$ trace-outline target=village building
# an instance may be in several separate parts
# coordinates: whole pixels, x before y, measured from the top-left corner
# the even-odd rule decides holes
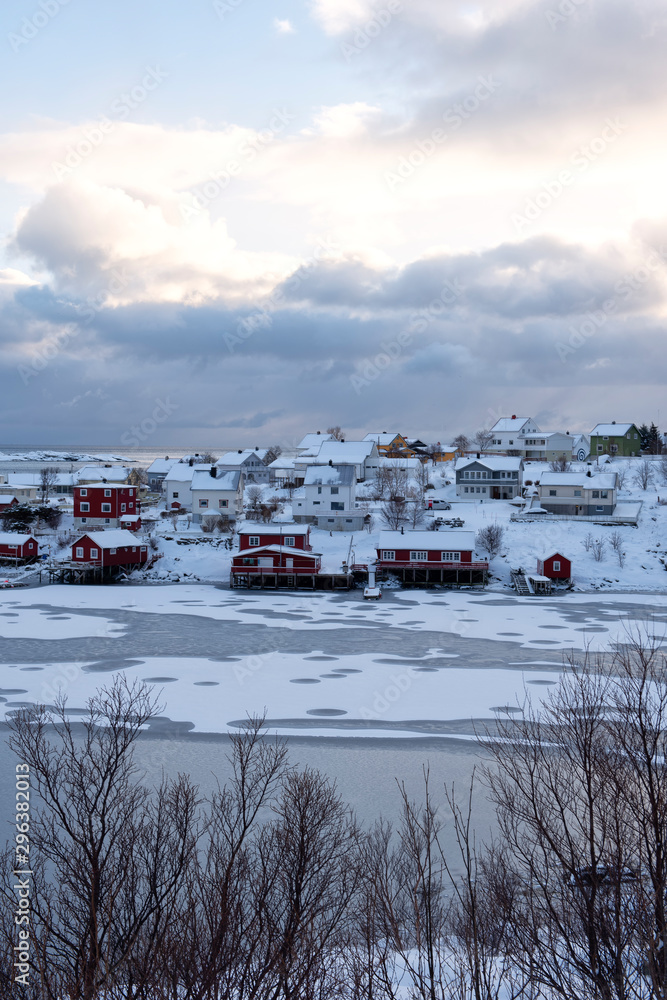
[[[523,471],[523,458],[513,456],[483,456],[479,454],[475,457],[458,458],[455,465],[456,495],[461,498],[478,500],[499,499],[509,500],[521,495]]]
[[[37,559],[39,554],[39,548],[37,540],[31,534],[0,532],[0,562],[18,564],[31,562]]]
[[[616,472],[593,473],[589,472],[546,472],[541,474],[538,487],[539,505],[544,510],[551,513],[573,516],[613,515],[617,502],[617,476]]]
[[[221,472],[239,472],[244,476],[246,485],[254,484],[264,484],[269,483],[271,476],[270,468],[264,462],[268,449],[240,449],[235,452],[228,452],[217,461],[216,466]]]
[[[421,585],[446,584],[455,586],[479,584],[486,585],[488,573],[488,561],[474,559],[475,532],[455,529],[450,531],[428,531],[424,530],[384,531],[380,533],[377,555],[377,566],[378,580],[390,575],[397,577],[405,584]]]
[[[75,527],[82,527],[120,528],[122,518],[136,518],[140,511],[140,502],[138,498],[138,487],[107,483],[105,484],[90,484],[74,487],[74,505],[73,514]]]
[[[309,525],[279,522],[268,525],[243,525],[239,530],[239,553],[232,558],[231,587],[305,587],[315,590],[316,584],[315,579],[321,568],[321,554],[312,551]]]
[[[299,455],[295,462],[295,472],[300,472],[303,477],[307,468],[314,465],[353,465],[357,483],[373,477],[378,466],[379,456],[377,446],[374,441],[355,442],[335,441],[324,441],[320,447]]]
[[[541,558],[537,560],[537,573],[551,580],[565,583],[571,579],[571,560],[557,552],[549,556]]]
[[[319,431],[312,433],[307,433],[298,444],[296,449],[298,453],[317,451],[324,441],[330,441],[334,440],[333,435],[329,433],[323,434]]]
[[[21,481],[0,485],[0,495],[13,496],[21,503],[31,503],[37,501],[40,491],[39,486],[28,481]]]
[[[330,466],[311,466],[306,470],[304,480],[304,498],[295,499],[292,504],[294,520],[298,523],[314,523],[319,528],[340,531],[356,531],[364,527],[364,513],[355,509],[356,493],[356,480],[354,467],[349,465]]]
[[[146,471],[147,475],[147,488],[153,492],[162,492],[164,481],[169,472],[178,460],[170,458],[166,455],[164,459],[155,459],[151,464]]]
[[[243,509],[243,475],[238,471],[220,472],[215,465],[207,469],[196,469],[191,477],[190,490],[193,521],[200,524],[206,517],[214,516],[221,517],[225,520],[235,521]]]
[[[638,428],[632,423],[619,423],[613,421],[609,423],[601,423],[596,425],[590,433],[590,454],[593,456],[606,454],[612,456],[631,457],[640,456],[641,442]]]

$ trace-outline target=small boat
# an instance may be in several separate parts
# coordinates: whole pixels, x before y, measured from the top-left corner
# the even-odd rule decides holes
[[[364,593],[363,595],[365,600],[380,600],[382,597],[382,593],[380,587],[376,585],[371,586],[369,585],[364,588]]]

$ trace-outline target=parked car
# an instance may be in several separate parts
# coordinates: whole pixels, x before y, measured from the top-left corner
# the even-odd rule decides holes
[[[427,497],[425,500],[426,509],[451,510],[451,504],[447,501],[441,498],[435,498]]]

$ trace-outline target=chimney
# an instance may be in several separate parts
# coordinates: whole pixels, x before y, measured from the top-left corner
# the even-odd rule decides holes
[[[345,442],[345,438],[341,438],[340,440],[342,444],[343,443]]]
[[[216,478],[217,472],[215,465],[211,465],[210,470],[210,475],[212,478]]]
[[[613,421],[610,423],[615,424],[616,424],[616,421],[615,420],[611,420]]]
[[[242,449],[238,449],[238,454],[242,454]]]
[[[481,453],[477,452],[479,453],[476,453],[476,458],[479,459],[481,458]]]
[[[518,419],[515,417],[517,416],[513,414],[511,417],[512,420]]]
[[[405,527],[401,526],[401,533],[403,536],[404,532],[404,528]]]
[[[331,458],[328,463],[328,464],[331,468],[333,466],[333,462]]]
[[[316,435],[320,435],[321,433],[321,432],[319,429],[316,433],[318,434]]]

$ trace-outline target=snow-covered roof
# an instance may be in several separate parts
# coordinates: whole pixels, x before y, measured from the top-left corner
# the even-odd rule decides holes
[[[244,449],[225,453],[216,463],[217,467],[228,466],[237,466],[242,464],[254,456],[258,461],[262,462],[268,450],[268,449]]]
[[[394,458],[383,457],[380,459],[379,466],[391,469],[405,469],[406,471],[417,469],[423,464],[419,458],[402,458],[398,457]]]
[[[530,423],[537,428],[537,426],[532,418],[515,416],[513,417],[504,417],[499,419],[493,426],[490,432],[506,432],[519,431],[526,423]]]
[[[365,435],[363,441],[371,441],[380,446],[387,446],[395,440],[399,433],[374,433],[372,432]]]
[[[403,533],[389,530],[380,532],[378,548],[390,550],[403,549],[420,549],[428,551],[436,550],[469,551],[475,550],[475,533],[471,531],[453,529],[436,531],[416,530],[407,530]]]
[[[90,533],[82,533],[73,545],[78,544],[83,538],[87,537],[102,549],[118,548],[123,547],[137,547],[140,543],[136,536],[128,530],[124,529],[114,529]]]
[[[473,464],[479,464],[491,471],[516,471],[520,470],[522,462],[522,458],[513,456],[483,456],[479,457],[466,457],[457,459],[455,466],[455,471],[460,471]]]
[[[591,432],[591,436],[622,436],[629,432],[635,426],[631,423],[600,423],[595,426]]]
[[[294,457],[286,457],[280,456],[269,464],[268,468],[277,470],[280,469],[294,469],[295,463],[298,460]]]
[[[23,545],[28,541],[35,540],[33,535],[26,534],[2,532],[0,535],[0,544],[5,545]]]
[[[235,558],[239,556],[244,557],[249,554],[255,554],[261,552],[276,552],[285,554],[292,557],[296,554],[300,557],[307,557],[318,558],[322,554],[309,550],[295,549],[295,547],[289,546],[284,546],[277,544],[270,544],[262,546],[254,547],[241,550],[235,554]]]
[[[192,477],[191,484],[191,491],[225,491],[236,492],[238,488],[241,473],[237,471],[226,472],[214,478],[209,471],[201,470],[195,470]]]
[[[304,486],[313,485],[351,485],[355,479],[355,473],[353,465],[342,465],[324,466],[314,465],[307,468],[305,473],[304,482]]]
[[[132,485],[133,484],[121,483],[113,483],[109,482],[101,483],[88,483],[77,484],[77,488],[81,489],[92,490],[98,489],[99,490],[111,490],[115,489],[122,490],[129,488],[139,488]]]
[[[271,522],[267,524],[254,523],[250,524],[246,523],[238,529],[238,534],[251,535],[266,534],[278,534],[294,536],[301,535],[306,535],[310,529],[310,525],[299,524],[287,522]]]
[[[92,466],[84,466],[75,473],[77,482],[81,483],[87,480],[100,482],[104,480],[119,482],[124,482],[127,478],[130,472],[130,468],[116,466],[111,468]]]
[[[299,450],[304,449],[310,450],[312,448],[316,448],[325,441],[333,440],[332,434],[311,433],[307,433],[297,446]]]
[[[559,486],[592,489],[616,489],[617,476],[615,472],[609,473],[596,473],[590,476],[583,472],[543,472],[540,477],[540,483],[541,487],[550,486]]]
[[[191,466],[187,463],[177,462],[170,470],[165,478],[165,482],[190,482],[195,472],[195,471],[206,470],[206,473],[209,474],[210,465],[195,465]]]
[[[172,466],[176,464],[178,460],[176,459],[170,459],[165,457],[164,459],[155,459],[146,471],[149,475],[151,473],[156,474],[164,474],[168,473]]]
[[[8,472],[8,483],[13,484],[27,486],[41,486],[41,477],[40,473],[17,472],[19,473]],[[72,473],[56,473],[53,478],[53,485],[70,486],[76,483],[76,475]]]
[[[9,505],[17,499],[12,495],[0,495],[0,506]]]
[[[312,464],[328,464],[331,460],[334,465],[345,464],[361,465],[372,454],[375,447],[375,441],[352,442],[324,441],[321,446]]]

